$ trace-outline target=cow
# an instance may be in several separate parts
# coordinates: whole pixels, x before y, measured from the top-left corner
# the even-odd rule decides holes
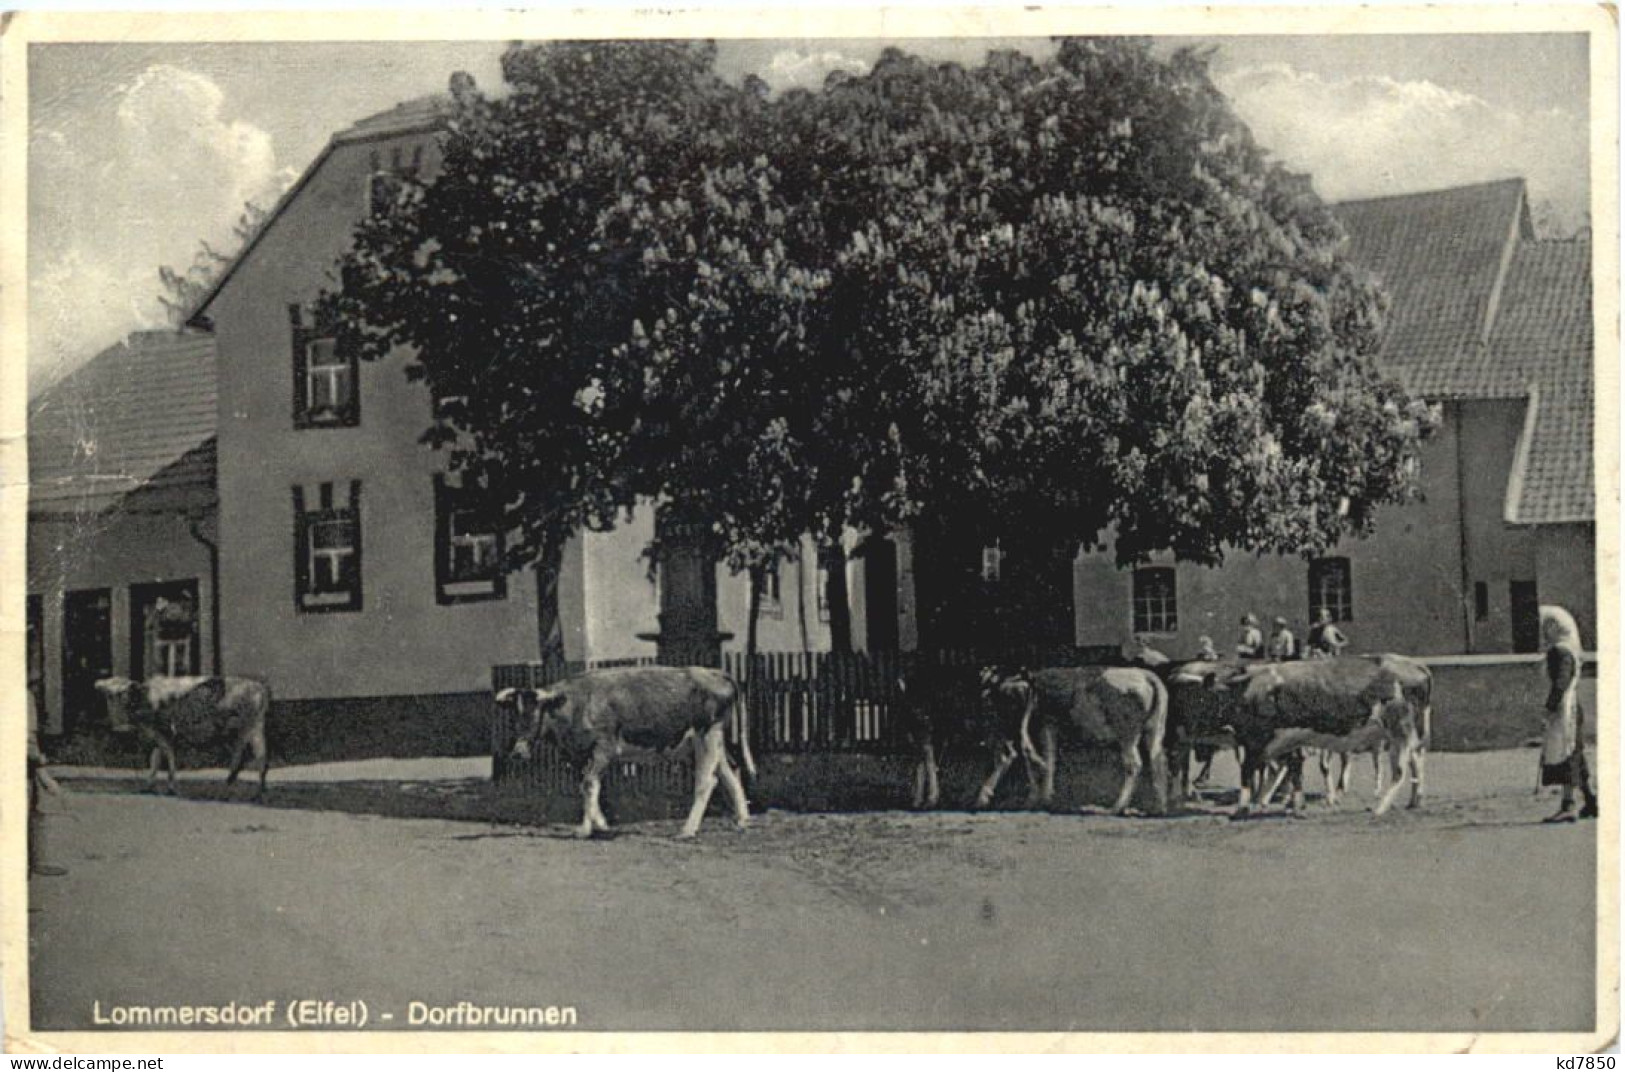
[[[1088,666],[1075,668],[1055,668],[1023,673],[986,676],[983,693],[996,712],[1001,739],[993,770],[977,795],[978,806],[989,804],[998,782],[1016,755],[1015,741],[1031,772],[1036,765],[1042,782],[1034,781],[1034,799],[1041,806],[1053,800],[1058,736],[1063,730],[1083,744],[1116,747],[1125,777],[1112,812],[1125,815],[1142,767],[1142,749],[1149,761],[1157,814],[1167,813],[1167,760],[1163,746],[1168,714],[1168,692],[1162,681],[1151,670],[1129,667]],[[1044,742],[1042,756],[1032,745],[1034,733]],[[1011,726],[1017,706],[1020,710],[1019,726]]]
[[[909,753],[915,757],[911,798],[913,808],[935,808],[940,800],[939,767],[947,750],[984,743],[996,736],[986,706],[980,703],[980,679],[990,671],[978,671],[975,667],[921,664],[911,671],[899,675],[897,683],[897,707],[899,723]]]
[[[264,799],[269,763],[265,725],[271,704],[271,691],[263,680],[246,677],[158,677],[141,682],[113,676],[96,682],[94,687],[104,698],[111,728],[118,733],[134,732],[139,740],[151,746],[147,779],[149,789],[155,787],[161,758],[168,763],[167,789],[176,796],[176,744],[183,743],[209,749],[229,748],[231,763],[225,784],[234,784],[251,753],[260,773],[255,800]]]
[[[692,739],[694,751],[694,799],[679,838],[695,837],[719,775],[732,799],[738,828],[748,827],[749,811],[743,785],[725,750],[725,730],[739,703],[740,688],[720,670],[700,667],[642,667],[590,671],[545,689],[503,689],[494,696],[498,705],[513,705],[525,729],[512,748],[516,758],[528,758],[532,749],[549,739],[566,756],[582,766],[583,817],[577,833],[584,838],[610,827],[598,803],[603,775],[614,759],[626,754],[667,752]],[[754,777],[756,770],[742,718],[740,740],[744,768]]]
[[[1188,800],[1192,794],[1191,762],[1192,752],[1205,764],[1196,784],[1200,786],[1217,751],[1232,750],[1239,752],[1239,745],[1230,722],[1229,710],[1234,701],[1234,695],[1209,688],[1208,679],[1214,675],[1232,676],[1245,664],[1233,659],[1172,662],[1159,670],[1159,674],[1168,690],[1169,700],[1168,724],[1165,739],[1169,762],[1171,786],[1177,785],[1178,800]]]
[[[1421,665],[1399,656],[1374,656],[1246,665],[1228,675],[1214,674],[1208,679],[1211,687],[1235,694],[1231,720],[1244,751],[1242,789],[1235,817],[1244,817],[1252,810],[1254,786],[1266,765],[1285,756],[1293,782],[1292,811],[1302,810],[1302,750],[1310,747],[1351,754],[1388,748],[1392,782],[1373,808],[1376,815],[1386,814],[1403,783],[1407,766],[1412,783],[1411,807],[1419,807],[1423,796],[1423,752],[1427,742],[1431,697],[1431,677]],[[1267,801],[1273,787],[1261,796]]]

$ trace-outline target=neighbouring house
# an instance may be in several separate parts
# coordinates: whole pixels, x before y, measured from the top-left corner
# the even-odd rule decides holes
[[[217,621],[216,371],[213,343],[207,335],[169,331],[137,332],[41,392],[28,406],[27,673],[41,705],[41,733],[58,738],[87,728],[103,711],[91,685],[102,676],[211,673],[218,664]]]
[[[1335,207],[1349,234],[1348,256],[1380,278],[1393,300],[1381,362],[1414,392],[1442,406],[1443,424],[1422,455],[1422,501],[1381,511],[1374,534],[1312,559],[1232,552],[1220,569],[1159,560],[1119,570],[1106,546],[1077,556],[1074,567],[1076,637],[1079,643],[1118,643],[1131,634],[1145,634],[1173,655],[1190,654],[1203,634],[1231,650],[1242,614],[1288,618],[1301,638],[1316,608],[1328,607],[1357,650],[1393,650],[1425,655],[1537,651],[1539,603],[1556,602],[1573,610],[1589,645],[1595,645],[1597,613],[1592,434],[1593,343],[1590,242],[1535,239],[1522,180],[1513,180],[1345,203]]]

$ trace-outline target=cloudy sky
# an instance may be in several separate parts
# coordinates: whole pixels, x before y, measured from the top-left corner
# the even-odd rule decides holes
[[[269,203],[314,159],[331,132],[399,101],[444,89],[449,72],[466,69],[484,87],[498,87],[501,43],[35,45],[30,50],[29,273],[31,394],[134,329],[162,325],[157,266],[186,266],[202,238],[223,247],[245,200]],[[1215,78],[1262,142],[1291,167],[1311,173],[1322,196],[1339,199],[1412,191],[1516,175],[1526,177],[1536,214],[1568,229],[1582,221],[1587,204],[1587,55],[1584,35],[1523,35],[1248,37],[1163,42],[1212,46]],[[987,40],[843,40],[722,43],[719,64],[731,77],[754,71],[776,88],[819,85],[830,69],[864,70],[887,42],[936,58],[977,63],[989,45]],[[1043,53],[1044,41],[1003,39],[998,44]]]

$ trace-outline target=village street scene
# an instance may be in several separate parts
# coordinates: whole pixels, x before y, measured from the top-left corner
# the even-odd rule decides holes
[[[14,691],[29,720],[28,993],[6,995],[8,1036],[74,1031],[508,1030],[557,1031],[1393,1032],[1396,1050],[1438,1044],[1425,1034],[1608,1033],[1618,1021],[1599,925],[1598,852],[1618,805],[1598,757],[1616,731],[1598,566],[1597,397],[1594,276],[1615,252],[1593,248],[1593,55],[1611,23],[1578,21],[1564,33],[1361,35],[53,44],[29,45],[27,688]]]

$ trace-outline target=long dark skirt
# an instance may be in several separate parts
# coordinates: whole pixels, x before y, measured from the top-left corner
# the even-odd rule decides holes
[[[1589,771],[1582,746],[1577,746],[1566,761],[1555,764],[1541,764],[1541,786],[1562,786],[1576,788],[1582,788],[1589,785]]]

